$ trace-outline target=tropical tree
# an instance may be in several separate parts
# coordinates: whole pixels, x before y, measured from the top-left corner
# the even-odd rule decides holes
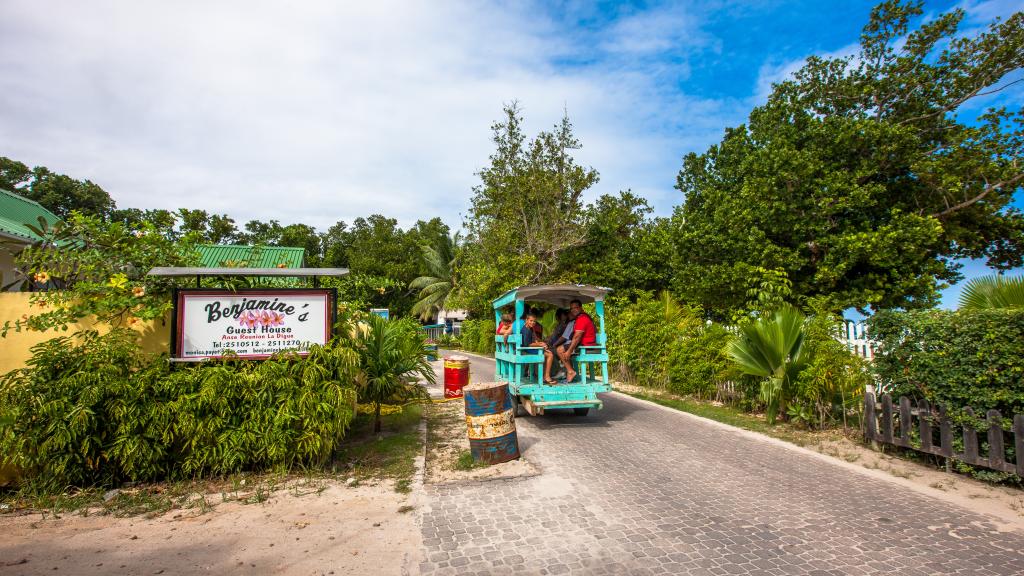
[[[1024,276],[1007,277],[1000,275],[989,275],[972,279],[966,283],[960,298],[959,307],[963,309],[973,310],[1011,308],[1024,308]]]
[[[422,379],[430,383],[436,383],[436,377],[427,354],[424,337],[412,322],[399,320],[387,320],[372,314],[354,327],[351,336],[360,355],[359,373],[356,378],[360,402],[372,403],[374,410],[374,433],[381,432],[381,405],[390,401],[403,401],[411,399],[428,397],[426,390],[417,380]]]
[[[686,197],[674,218],[674,293],[724,318],[743,305],[758,267],[785,272],[797,303],[816,296],[827,296],[831,310],[850,308],[926,308],[936,303],[941,285],[959,280],[958,258],[984,258],[999,271],[1021,266],[1024,249],[1024,214],[1011,202],[1024,181],[1024,114],[1018,106],[1003,108],[1020,96],[1007,94],[1023,85],[1014,74],[1024,66],[1024,12],[965,31],[963,9],[926,17],[920,1],[888,0],[875,8],[862,32],[858,53],[843,57],[811,57],[792,77],[775,85],[766,103],[751,110],[747,124],[726,130],[723,140],[704,153],[687,155],[676,184]]]
[[[413,290],[419,290],[419,300],[413,305],[411,312],[425,322],[433,317],[438,311],[444,308],[449,296],[454,291],[455,281],[453,272],[459,239],[459,233],[451,237],[445,236],[436,246],[422,245],[421,250],[425,273],[411,281],[408,287]]]
[[[543,131],[530,141],[523,131],[521,109],[514,103],[505,107],[503,120],[492,125],[493,139],[496,149],[490,157],[490,165],[478,172],[482,182],[475,189],[465,221],[468,242],[460,266],[459,306],[477,314],[487,314],[490,309],[490,299],[512,286],[558,280],[564,268],[566,252],[587,242],[582,225],[583,193],[599,181],[597,170],[577,164],[571,153],[582,146],[567,115],[549,131]]]
[[[787,403],[794,393],[794,386],[797,377],[809,360],[804,344],[806,317],[800,310],[788,304],[783,304],[771,315],[754,320],[741,325],[739,337],[728,344],[727,353],[742,372],[765,379],[760,383],[760,396],[765,405],[768,422],[773,425],[779,412],[785,413]]]

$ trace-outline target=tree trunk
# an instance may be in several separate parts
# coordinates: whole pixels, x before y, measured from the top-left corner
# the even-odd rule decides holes
[[[381,402],[375,402],[374,423],[374,433],[380,433],[381,429]]]

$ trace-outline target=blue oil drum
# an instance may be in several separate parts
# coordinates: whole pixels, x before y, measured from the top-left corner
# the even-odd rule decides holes
[[[476,461],[488,464],[495,464],[516,459],[520,457],[512,403],[507,383],[495,382],[493,383],[479,383],[466,385],[463,389],[468,436],[472,455]]]

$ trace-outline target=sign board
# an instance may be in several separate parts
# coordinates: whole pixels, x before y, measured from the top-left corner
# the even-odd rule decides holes
[[[311,344],[324,345],[330,340],[334,318],[334,305],[337,293],[332,289],[285,289],[215,290],[194,289],[176,291],[172,331],[172,357],[182,360],[197,360],[222,357],[229,350],[242,359],[263,359],[283,350],[297,350],[304,355]]]
[[[385,308],[371,308],[370,313],[378,316],[385,319],[389,319],[389,309]]]

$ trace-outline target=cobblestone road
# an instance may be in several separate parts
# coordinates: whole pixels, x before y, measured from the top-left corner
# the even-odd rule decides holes
[[[605,409],[582,419],[565,414],[517,419],[521,450],[544,471],[539,477],[462,484],[428,485],[421,529],[427,551],[421,571],[426,574],[773,574],[780,575],[901,574],[1024,574],[1024,534],[1000,531],[984,517],[896,485],[862,475],[802,453],[616,394],[604,395]],[[485,377],[488,366],[473,360],[474,380]]]

